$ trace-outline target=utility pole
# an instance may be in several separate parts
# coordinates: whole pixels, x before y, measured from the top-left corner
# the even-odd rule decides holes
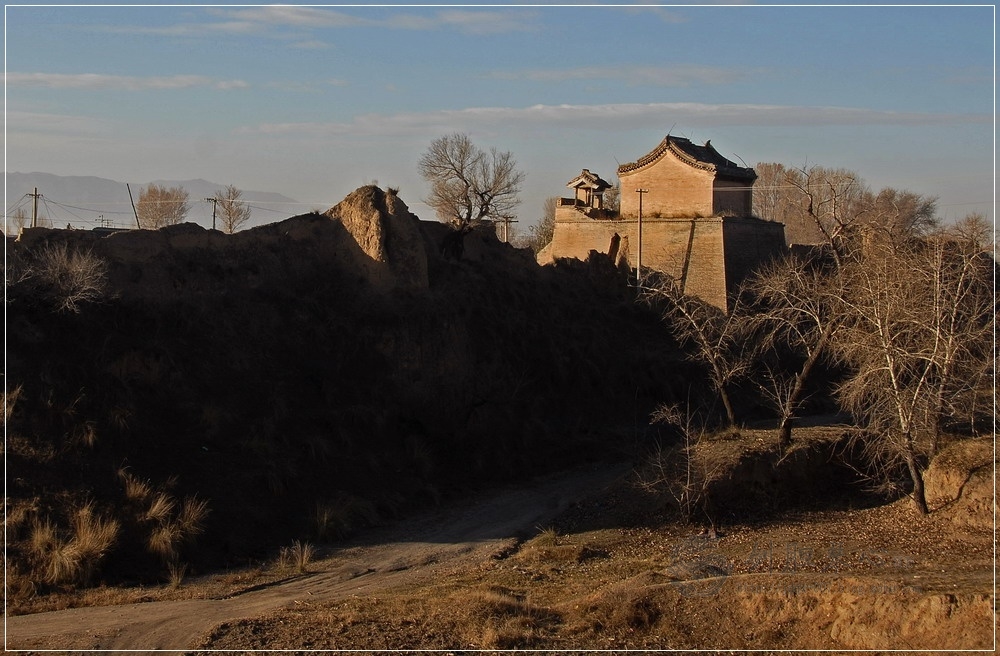
[[[637,255],[636,278],[637,287],[640,284],[641,276],[641,263],[642,241],[642,211],[643,195],[650,191],[647,189],[640,188],[635,190],[639,195],[637,234],[638,232],[637,247]]]
[[[212,225],[212,229],[215,230],[216,228],[216,212],[217,204],[220,199],[213,197],[211,198],[206,198],[205,200],[212,203],[213,205]]]
[[[500,218],[503,225],[503,237],[502,239],[504,243],[509,243],[509,228],[511,223],[515,223],[519,221],[514,220],[512,215],[504,215]]]
[[[132,207],[136,222],[137,228],[141,230],[141,227],[138,216],[129,184],[127,182],[126,185],[130,199],[130,203]]]
[[[31,227],[37,227],[38,209],[38,200],[41,195],[38,192],[37,186],[34,189],[34,193],[28,195],[33,198],[33,203],[32,220]]]

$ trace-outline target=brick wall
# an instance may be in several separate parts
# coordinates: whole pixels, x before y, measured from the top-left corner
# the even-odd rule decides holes
[[[730,290],[735,290],[740,283],[764,263],[786,252],[784,229],[783,224],[751,218],[732,218],[725,221],[724,241],[727,283]]]
[[[727,292],[734,291],[737,285],[759,265],[784,250],[784,232],[781,224],[749,218],[718,218],[679,219],[645,218],[645,203],[642,224],[642,266],[664,272],[683,282],[685,292],[721,308],[728,308]],[[638,249],[638,221],[634,219],[608,220],[589,219],[570,207],[557,207],[555,228],[552,243],[545,253],[547,258],[571,257],[585,260],[592,249],[607,254],[614,233],[620,235],[629,267],[635,268]]]
[[[671,153],[667,152],[654,163],[629,173],[619,173],[621,193],[620,210],[623,217],[637,217],[639,197],[635,190],[640,188],[650,190],[643,196],[643,217],[677,217],[710,216],[714,214],[713,172],[695,168],[676,159]]]
[[[717,179],[714,182],[713,207],[713,216],[728,216],[747,217],[752,216],[752,187],[750,182]]]

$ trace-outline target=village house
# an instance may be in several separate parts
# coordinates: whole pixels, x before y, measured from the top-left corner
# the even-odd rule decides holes
[[[605,208],[604,193],[613,186],[587,168],[566,185],[574,191],[574,197],[558,199],[552,243],[538,255],[542,264],[566,257],[586,259],[592,250],[609,254],[616,263],[664,272],[680,281],[683,291],[726,310],[738,285],[759,266],[785,249],[784,225],[762,220],[752,216],[752,186],[757,177],[752,168],[741,166],[722,156],[709,142],[699,146],[685,138],[667,135],[654,149],[636,161],[618,166],[617,173],[620,183],[620,207],[617,213]]]

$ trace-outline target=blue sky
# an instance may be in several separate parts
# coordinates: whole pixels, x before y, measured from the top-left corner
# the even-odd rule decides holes
[[[564,184],[586,167],[612,181],[618,163],[634,161],[652,149],[669,131],[712,145],[734,160],[850,168],[874,187],[892,186],[939,197],[939,214],[954,219],[976,210],[994,217],[994,7],[833,7],[740,5],[736,6],[417,7],[221,6],[108,7],[7,6],[6,11],[6,169],[96,176],[137,183],[158,179],[203,178],[248,189],[279,192],[304,202],[286,214],[330,207],[356,187],[373,181],[401,188],[401,196],[422,219],[434,216],[421,200],[429,190],[416,172],[418,160],[432,139],[451,132],[467,132],[478,145],[512,151],[526,175],[519,214],[522,230],[537,220],[545,197],[569,193]]]

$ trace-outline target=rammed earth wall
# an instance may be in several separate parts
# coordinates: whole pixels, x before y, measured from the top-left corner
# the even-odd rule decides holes
[[[783,225],[752,218],[715,217],[711,218],[642,218],[642,267],[661,271],[681,281],[686,292],[721,308],[727,308],[730,297],[737,287],[753,270],[785,249]],[[570,207],[558,207],[553,239],[547,253],[552,259],[570,257],[584,260],[591,250],[607,253],[615,233],[623,239],[621,248],[629,267],[636,267],[639,239],[637,219],[598,220],[589,218]]]

